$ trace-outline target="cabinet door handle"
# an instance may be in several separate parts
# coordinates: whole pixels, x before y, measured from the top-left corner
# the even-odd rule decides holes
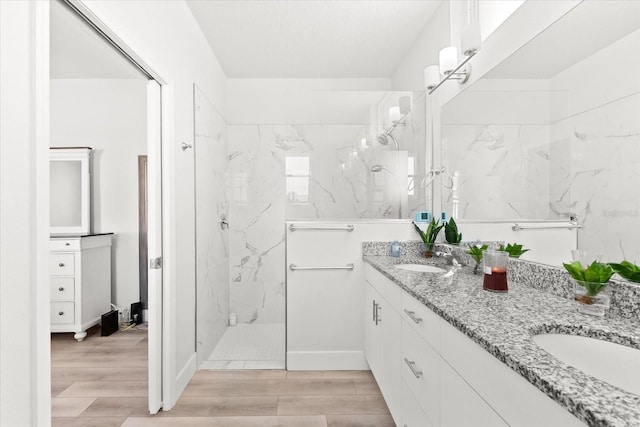
[[[406,309],[404,309],[404,311],[410,318],[413,321],[417,324],[421,323],[422,322],[422,318],[415,316],[415,312],[414,311],[410,311]]]
[[[66,246],[70,246],[70,243],[66,242],[65,245]]]
[[[59,311],[58,314],[60,316],[64,315],[64,312],[63,311]]]
[[[59,263],[59,267],[63,267],[66,265],[63,263]]]
[[[57,289],[61,292],[64,291],[64,287],[60,287]]]
[[[416,378],[420,379],[423,373],[420,370],[416,368],[415,363],[414,361],[411,361],[406,358],[404,358],[405,363],[407,364],[409,368]]]
[[[376,320],[376,304],[375,300],[372,300],[372,321],[375,322]]]

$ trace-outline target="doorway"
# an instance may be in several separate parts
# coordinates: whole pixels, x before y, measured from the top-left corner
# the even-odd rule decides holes
[[[142,301],[140,290],[141,276],[148,280],[148,340],[145,326],[125,326],[129,319],[123,318],[120,330],[109,337],[100,337],[95,316],[78,327],[90,331],[86,341],[65,342],[63,334],[56,334],[52,347],[53,415],[68,402],[55,399],[89,399],[91,392],[81,388],[92,382],[131,391],[129,397],[145,398],[148,412],[156,413],[162,404],[161,357],[161,292],[162,280],[161,257],[162,227],[160,210],[161,202],[161,161],[160,86],[146,70],[136,62],[108,37],[79,8],[83,5],[57,0],[50,4],[50,76],[51,146],[92,146],[90,193],[91,227],[87,235],[113,233],[110,260],[110,301],[95,309],[105,313],[110,310],[109,302],[118,307],[121,313],[128,313],[131,304]],[[145,185],[145,229],[139,227],[138,155],[148,158]],[[129,376],[120,371],[104,372],[104,376],[82,377],[83,367],[90,368],[96,357],[104,358],[104,369],[138,369]],[[84,303],[82,289],[89,279],[82,276],[82,281],[77,281],[68,303],[77,308]],[[139,259],[140,240],[144,240],[148,249],[143,263]],[[135,348],[126,348],[118,344],[137,341]],[[92,405],[103,403],[96,399],[82,411],[90,411]],[[111,385],[108,381],[123,381]],[[141,367],[145,377],[140,379]],[[86,236],[74,236],[81,240]],[[81,260],[82,254],[74,256]]]

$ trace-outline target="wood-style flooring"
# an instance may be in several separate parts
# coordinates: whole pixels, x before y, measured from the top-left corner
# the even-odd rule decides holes
[[[80,343],[73,339],[73,334],[52,334],[52,426],[57,427],[102,427],[123,426],[127,427],[168,426],[253,427],[391,427],[395,426],[373,377],[369,371],[287,371],[281,370],[247,371],[198,371],[173,409],[153,416],[147,412],[147,331],[132,329],[101,338],[99,328],[93,328],[85,340]]]

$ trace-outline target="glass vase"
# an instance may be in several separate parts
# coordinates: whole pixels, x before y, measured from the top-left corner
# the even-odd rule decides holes
[[[435,250],[435,243],[431,243],[429,244],[425,243],[425,250],[424,255],[426,258],[430,258],[434,256],[436,251]]]
[[[586,282],[575,280],[574,283],[574,298],[577,304],[577,308],[578,312],[595,316],[603,317],[605,313],[609,308],[610,304],[610,299],[608,287],[606,283],[598,283]]]

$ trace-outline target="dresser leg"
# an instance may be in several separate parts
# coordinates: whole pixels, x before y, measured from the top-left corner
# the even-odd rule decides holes
[[[74,337],[77,341],[82,342],[85,338],[87,336],[87,332],[85,331],[81,331],[83,332],[79,332],[75,333]]]

